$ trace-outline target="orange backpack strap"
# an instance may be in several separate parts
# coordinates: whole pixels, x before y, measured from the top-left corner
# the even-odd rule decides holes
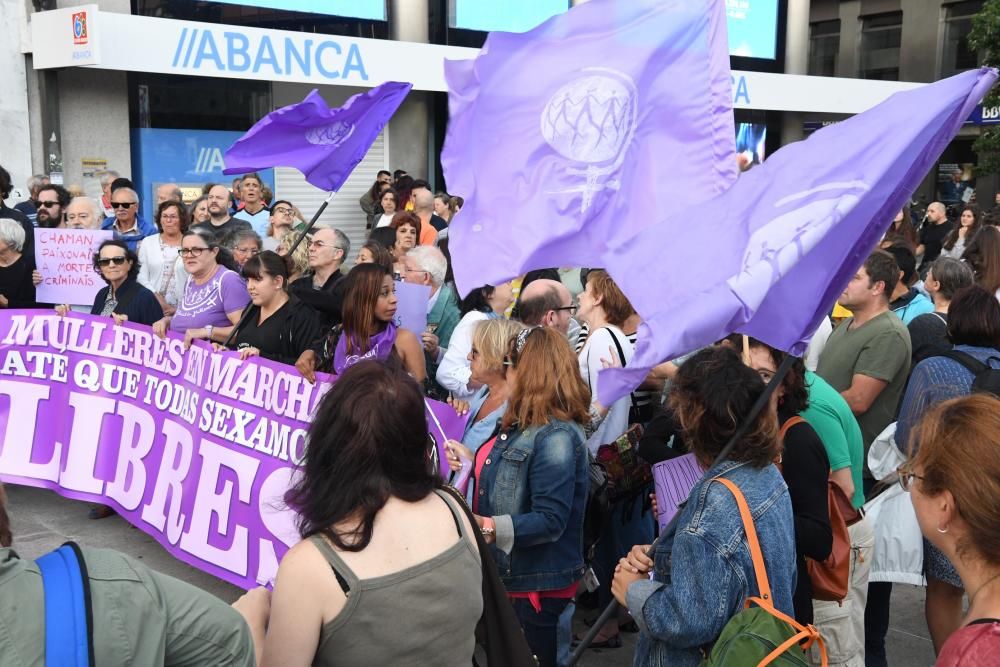
[[[720,477],[716,477],[712,479],[722,484],[732,493],[737,504],[744,527],[749,547],[760,596],[768,605],[773,606],[772,598],[765,566],[754,523],[751,513],[744,496],[738,487],[730,480]]]
[[[788,419],[781,428],[779,432],[779,440],[783,441],[786,435],[788,430],[792,427],[800,423],[804,423],[806,420],[800,416],[796,415]]]

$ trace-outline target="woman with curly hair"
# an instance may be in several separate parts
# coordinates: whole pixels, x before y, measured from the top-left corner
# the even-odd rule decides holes
[[[720,346],[704,349],[682,365],[673,382],[669,403],[680,423],[685,441],[706,474],[692,489],[688,503],[680,510],[674,539],[658,541],[652,559],[645,555],[650,545],[637,545],[619,564],[611,588],[617,600],[629,609],[641,632],[633,664],[693,667],[702,663],[702,647],[716,641],[727,622],[742,609],[746,598],[760,594],[740,513],[732,493],[713,478],[725,478],[738,487],[751,511],[768,575],[774,607],[788,615],[794,614],[793,591],[796,582],[794,517],[787,486],[773,463],[781,451],[775,410],[765,408],[754,419],[726,459],[712,466],[714,460],[748,417],[752,407],[766,388],[758,372],[745,365],[733,350]]]

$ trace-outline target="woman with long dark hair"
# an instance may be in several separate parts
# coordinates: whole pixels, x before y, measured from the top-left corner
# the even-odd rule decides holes
[[[970,265],[974,272],[977,283],[992,293],[1000,300],[1000,227],[987,226],[982,228],[969,243],[962,258]]]
[[[505,361],[510,388],[507,408],[498,434],[480,447],[475,456],[475,490],[473,496],[473,509],[510,596],[530,646],[542,667],[555,667],[557,651],[557,626],[560,616],[576,594],[577,586],[584,573],[583,544],[584,509],[589,489],[588,458],[581,424],[588,420],[589,391],[576,370],[576,360],[563,334],[551,328],[535,327],[521,331],[512,342]]]
[[[383,266],[372,263],[355,266],[347,276],[342,311],[342,324],[333,328],[323,340],[311,350],[304,351],[295,365],[305,377],[311,380],[316,370],[341,375],[350,367],[367,358],[385,362],[395,357],[418,382],[423,382],[426,376],[425,362],[421,343],[413,332],[397,326],[394,321],[397,305],[394,282],[391,275]]]
[[[289,257],[283,257],[271,251],[264,251],[248,259],[241,273],[247,281],[251,303],[246,307],[255,311],[244,320],[242,316],[232,344],[244,360],[252,356],[259,356],[286,364],[293,365],[302,353],[321,336],[321,332],[318,313],[310,306],[302,302],[287,290],[291,261]]]
[[[911,218],[909,205],[905,205],[896,215],[892,223],[886,233],[879,247],[885,249],[898,244],[904,245],[914,252],[919,242],[919,240]]]
[[[422,390],[397,364],[365,362],[350,366],[323,399],[310,426],[301,477],[285,499],[299,513],[298,527],[303,540],[287,552],[280,565],[274,587],[261,666],[336,665],[351,666],[415,664],[467,667],[472,661],[475,627],[483,609],[481,560],[467,515],[446,492],[436,490],[437,476],[428,459],[428,440]]]
[[[941,256],[961,259],[968,244],[981,227],[982,217],[979,209],[974,206],[965,206],[962,210],[958,225],[948,233],[943,242]]]

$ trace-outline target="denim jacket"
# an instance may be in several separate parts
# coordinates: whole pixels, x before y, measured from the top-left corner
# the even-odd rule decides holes
[[[793,516],[787,487],[775,465],[757,469],[748,464],[725,461],[714,468],[693,489],[679,517],[679,527],[673,539],[657,545],[654,556],[655,566],[654,580],[634,582],[627,591],[627,605],[642,633],[635,654],[634,665],[683,667],[699,665],[703,657],[701,647],[708,647],[717,639],[727,622],[742,609],[745,599],[759,594],[745,533],[735,499],[722,484],[708,482],[713,477],[721,475],[733,481],[744,494],[754,520],[776,609],[794,615],[792,596],[796,581],[796,558]]]
[[[544,426],[501,431],[482,468],[477,485],[478,515],[493,517],[496,528],[496,539],[491,551],[504,584],[509,591],[520,592],[555,590],[568,586],[582,577],[584,570],[582,535],[584,512],[589,483],[587,454],[583,430],[575,423],[553,420]]]

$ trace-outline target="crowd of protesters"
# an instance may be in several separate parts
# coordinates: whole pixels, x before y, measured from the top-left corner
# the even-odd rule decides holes
[[[41,280],[31,250],[34,227],[113,230],[92,261],[105,286],[85,311],[196,340],[294,366],[311,382],[319,371],[340,377],[314,414],[301,477],[292,491],[302,539],[282,560],[273,591],[253,590],[229,609],[202,593],[109,552],[90,550],[85,557],[110,571],[129,568],[152,594],[133,603],[157,608],[162,642],[137,624],[96,640],[99,655],[116,655],[114,643],[136,641],[151,665],[185,655],[196,664],[471,664],[476,621],[488,610],[482,593],[487,567],[495,567],[531,650],[541,666],[564,664],[576,640],[570,630],[577,608],[598,610],[615,598],[623,610],[599,630],[592,648],[618,649],[623,631],[640,633],[635,664],[697,665],[747,599],[762,593],[736,498],[717,479],[736,485],[752,517],[775,609],[821,633],[830,665],[884,666],[893,576],[872,565],[904,555],[878,551],[880,525],[863,510],[896,481],[907,491],[925,540],[894,547],[922,554],[927,585],[926,618],[940,665],[977,665],[1000,652],[1000,231],[996,217],[966,206],[952,222],[942,204],[932,204],[918,229],[903,210],[839,297],[839,310],[817,330],[805,362],[794,360],[763,412],[752,409],[787,357],[761,341],[737,335],[657,368],[637,390],[608,407],[596,400],[601,369],[629,363],[641,319],[607,271],[538,270],[507,284],[477,286],[461,299],[451,276],[448,229],[464,202],[400,171],[381,171],[359,202],[369,236],[355,255],[343,231],[320,225],[308,231],[294,202],[274,198],[256,173],[226,185],[206,184],[202,198],[185,205],[176,186],[162,186],[147,221],[133,183],[109,171],[100,202],[33,177],[29,202],[0,210],[0,308],[73,308],[36,302],[34,288]],[[674,539],[655,542],[658,504],[650,501],[650,483],[608,504],[591,540],[591,464],[601,447],[639,433],[639,454],[651,464],[690,453],[705,474],[679,512]],[[41,639],[16,610],[42,604],[36,568],[13,552],[0,493],[0,629],[0,655],[38,656]],[[429,467],[423,397],[449,400],[469,417],[463,438],[446,446],[452,471],[471,465],[470,514]],[[849,566],[844,595],[831,601],[814,590],[809,567],[830,557],[836,540],[831,488],[846,499]],[[429,286],[426,330],[417,334],[395,324],[397,281]],[[887,475],[874,472],[868,453],[889,443],[907,463]],[[216,640],[209,648],[177,642],[187,623]],[[94,584],[94,615],[124,592]],[[0,168],[0,199],[11,193],[10,177]],[[801,655],[815,665],[823,661],[815,644]],[[719,461],[724,443],[738,435],[733,449]]]

